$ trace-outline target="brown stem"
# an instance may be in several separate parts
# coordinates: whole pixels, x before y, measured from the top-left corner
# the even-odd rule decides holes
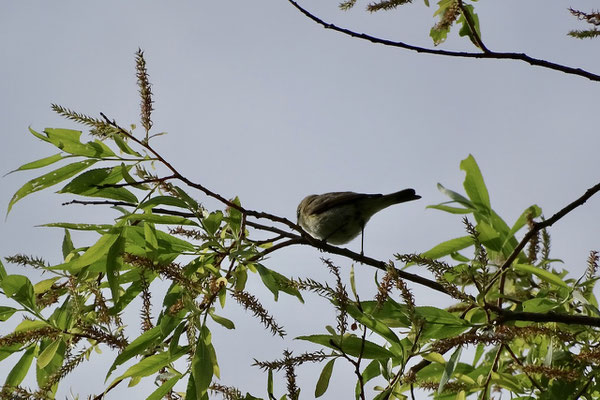
[[[403,42],[387,40],[362,33],[355,32],[326,22],[312,14],[302,7],[295,0],[288,0],[291,4],[307,17],[327,29],[333,30],[349,36],[388,46],[401,48],[421,53],[446,56],[483,59],[506,59],[522,61],[534,66],[539,66],[545,68],[579,76],[584,77],[590,80],[600,82],[600,75],[594,74],[583,69],[570,67],[540,59],[533,58],[523,53],[505,52],[480,52],[476,53],[452,51],[437,49],[425,48],[408,44]]]
[[[556,213],[550,218],[541,222],[534,223],[532,228],[528,231],[520,242],[500,268],[494,275],[483,293],[485,295],[489,291],[496,281],[511,265],[529,241],[541,230],[552,225],[572,211],[576,208],[582,205],[597,192],[600,191],[600,182],[594,186],[590,188],[581,196]]]

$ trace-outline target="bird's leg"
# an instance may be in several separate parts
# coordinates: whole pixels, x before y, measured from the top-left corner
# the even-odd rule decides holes
[[[365,224],[363,223],[361,223],[361,251],[360,255],[363,256],[364,256],[364,228]]]

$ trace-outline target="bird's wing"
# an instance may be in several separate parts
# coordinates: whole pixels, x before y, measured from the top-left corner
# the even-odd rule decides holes
[[[307,210],[309,214],[318,214],[328,210],[333,207],[342,206],[362,199],[380,197],[383,195],[379,194],[366,194],[351,192],[332,192],[317,196],[308,206]]]

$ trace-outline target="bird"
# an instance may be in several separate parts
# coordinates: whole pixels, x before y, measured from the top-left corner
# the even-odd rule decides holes
[[[365,225],[374,214],[392,205],[420,199],[422,197],[417,195],[414,189],[406,189],[386,195],[380,194],[367,194],[351,192],[332,192],[319,195],[310,195],[305,197],[297,207],[297,223],[312,237],[334,245],[347,244],[361,233],[361,254],[363,254],[364,230]]]

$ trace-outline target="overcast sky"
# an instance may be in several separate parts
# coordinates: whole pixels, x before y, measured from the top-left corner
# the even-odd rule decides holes
[[[239,196],[245,206],[295,219],[296,204],[307,194],[331,191],[390,192],[411,186],[423,197],[420,201],[393,207],[374,217],[366,229],[365,254],[387,261],[397,252],[423,252],[441,241],[465,234],[459,217],[424,208],[447,200],[435,187],[438,182],[461,193],[464,175],[458,163],[470,153],[477,159],[489,189],[493,207],[510,225],[524,209],[535,202],[549,216],[599,181],[598,83],[513,61],[459,59],[417,54],[344,36],[314,24],[285,1],[192,1],[164,2],[130,1],[5,1],[0,3],[0,119],[2,123],[1,174],[56,151],[33,138],[26,128],[76,127],[51,112],[52,102],[95,116],[101,111],[125,125],[138,122],[138,99],[134,68],[134,51],[144,49],[155,97],[154,132],[167,131],[153,145],[186,176],[227,197]],[[567,6],[589,10],[593,2],[510,1],[477,3],[484,43],[492,50],[524,52],[535,57],[600,72],[599,41],[568,39],[567,30],[586,27],[568,14]],[[290,334],[286,339],[271,338],[256,320],[233,307],[224,314],[236,319],[237,329],[230,333],[214,327],[213,336],[222,370],[222,382],[264,397],[267,377],[251,366],[252,358],[275,359],[287,348],[299,351],[317,348],[292,340],[294,336],[324,331],[334,315],[327,303],[308,295],[305,307],[285,296],[276,304],[255,278],[248,284]],[[23,199],[0,225],[0,256],[24,253],[41,256],[52,263],[60,263],[62,231],[33,226],[58,221],[109,223],[116,214],[106,210],[59,206],[70,198],[47,191]],[[368,14],[361,3],[349,13],[338,10],[336,1],[302,0],[301,4],[330,23],[382,37],[429,47],[433,11],[418,1],[393,12]],[[576,278],[584,269],[588,251],[600,248],[600,199],[594,198],[551,229],[553,253]],[[284,275],[329,279],[318,258],[324,255],[310,248],[291,248],[264,262]],[[107,366],[100,355],[84,373],[66,382],[60,393],[99,393]],[[355,386],[350,368],[337,362],[328,398],[350,398]],[[6,210],[11,195],[37,172],[12,174],[2,179],[0,210]],[[447,305],[448,299],[412,284],[418,305]],[[298,370],[304,398],[311,398],[319,371],[309,368]],[[372,293],[373,269],[356,264],[357,274],[366,293]],[[469,42],[453,33],[441,49],[474,50]],[[333,257],[347,276],[352,263]],[[139,394],[152,392],[152,382],[141,382]],[[88,245],[93,238],[75,236],[76,245]],[[210,208],[219,206],[195,192],[196,197]],[[9,273],[30,273],[8,264]],[[358,240],[347,245],[356,251],[361,247]],[[284,394],[285,383],[280,380],[277,393]],[[117,400],[126,389],[108,396]]]

